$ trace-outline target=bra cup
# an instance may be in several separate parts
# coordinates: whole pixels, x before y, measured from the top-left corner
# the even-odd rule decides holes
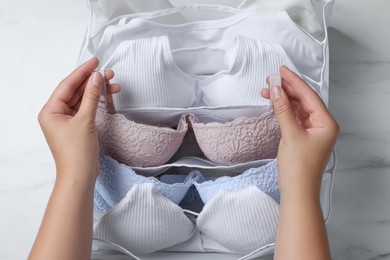
[[[222,191],[207,204],[205,206],[197,219],[197,228],[204,234],[212,238],[221,245],[237,253],[247,254],[265,245],[275,242],[279,213],[279,205],[270,197],[255,186],[250,186],[239,191]]]
[[[197,141],[201,150],[210,160],[219,165],[231,165],[255,160],[275,158],[277,154],[281,134],[279,124],[273,112],[265,112],[261,117],[247,118],[239,118],[227,123],[206,123],[208,124],[198,123],[194,116],[189,117]]]
[[[123,110],[128,108],[153,107],[186,108],[193,105],[196,101],[195,90],[196,81],[190,77],[183,77],[174,75],[172,65],[170,45],[168,36],[152,37],[140,38],[136,40],[122,41],[118,46],[112,56],[99,70],[110,69],[116,72],[113,81],[121,84],[121,93],[112,96],[116,109]]]
[[[278,183],[277,179],[278,175],[277,163],[277,159],[275,159],[270,162],[264,165],[259,167],[251,168],[240,174],[236,176],[231,177],[227,176],[220,177],[214,180],[208,180],[201,182],[196,182],[195,185],[200,197],[204,204],[208,204],[214,197],[216,197],[221,190],[238,191],[242,190],[252,185],[256,186],[260,190],[265,193],[273,199],[278,203],[280,203],[280,195]]]
[[[134,254],[147,254],[167,248],[190,239],[196,231],[196,227],[184,214],[181,208],[164,197],[155,189],[153,184],[147,183],[142,185],[137,184],[129,191],[124,199],[114,208],[100,219],[94,226],[93,233],[95,237],[107,242],[122,246]]]
[[[113,207],[102,197],[102,196],[99,192],[99,191],[95,189],[94,192],[94,210],[96,210],[100,212],[106,212]]]
[[[146,177],[136,174],[131,168],[119,163],[110,157],[101,153],[99,158],[100,164],[100,171],[95,183],[94,202],[95,200],[94,206],[96,210],[105,213],[112,209],[116,205],[125,198],[129,190],[136,184],[151,183],[155,185],[154,188],[163,196],[176,204],[180,203],[192,184],[192,179],[195,174],[191,174],[183,182],[165,183],[153,177]]]
[[[146,167],[157,166],[161,165],[168,161],[175,153],[179,148],[188,129],[188,125],[183,117],[180,119],[177,130],[169,128],[141,124],[128,120],[122,114],[109,114],[102,109],[98,109],[96,117],[96,123],[99,142],[102,150],[108,155],[120,162],[130,166]]]
[[[295,72],[300,74],[286,53],[281,45],[277,42],[264,39],[257,39],[245,36],[237,35],[236,39],[232,48],[227,51],[226,60],[230,69],[212,80],[201,82],[200,86],[203,96],[203,102],[209,106],[219,106],[262,105],[269,105],[269,100],[263,98],[258,94],[262,84],[265,84],[267,76],[273,74],[278,74],[280,66],[285,65]]]

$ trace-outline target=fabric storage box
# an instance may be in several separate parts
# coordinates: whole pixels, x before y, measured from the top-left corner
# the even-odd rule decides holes
[[[307,44],[316,49],[315,63],[309,64],[296,64],[299,71],[306,70],[311,72],[302,75],[305,80],[317,91],[326,103],[328,103],[329,81],[329,63],[327,25],[334,1],[294,1],[290,0],[280,1],[280,6],[270,5],[268,10],[259,10],[257,4],[262,0],[244,1],[237,7],[241,10],[253,10],[266,13],[273,12],[280,13],[293,28],[293,33],[299,34]],[[111,26],[118,24],[125,24],[135,19],[149,15],[151,19],[155,19],[157,22],[175,26],[184,23],[189,19],[200,19],[189,13],[184,21],[180,10],[172,11],[173,5],[168,1],[151,1],[147,4],[142,1],[110,1],[92,0],[88,2],[91,12],[91,17],[79,58],[79,63],[94,55],[99,57],[106,54],[98,51],[104,46],[104,31]],[[137,259],[207,259],[211,257],[218,259],[252,259],[273,252],[274,244],[270,243],[246,255],[215,253],[183,252],[158,252],[146,255],[134,255],[123,247],[95,238],[94,242],[93,259]],[[321,191],[321,205],[327,222],[329,218],[331,209],[331,196],[333,177],[336,160],[335,154],[333,154],[324,175]],[[212,12],[206,8],[206,12],[202,13],[202,19],[223,19],[232,15],[227,8],[226,14]],[[143,175],[153,175],[164,170],[164,166],[151,169]],[[297,5],[304,5],[306,12],[300,14],[291,10]],[[143,118],[147,114],[143,110],[139,110],[138,116]],[[156,19],[158,11],[162,17],[166,15],[166,19]],[[151,117],[146,121],[151,122],[156,119]],[[132,112],[132,116],[137,118],[137,113]],[[170,167],[179,167],[173,163]],[[126,256],[121,255],[117,252],[123,252]],[[295,55],[299,57],[299,50]],[[207,165],[200,165],[207,169]],[[198,9],[192,7],[188,9]]]

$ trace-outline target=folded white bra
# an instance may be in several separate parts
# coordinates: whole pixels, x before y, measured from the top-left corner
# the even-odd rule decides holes
[[[274,243],[279,215],[279,192],[277,182],[277,161],[275,160],[261,167],[250,169],[239,175],[232,177],[224,177],[211,180],[196,170],[189,173],[182,182],[165,183],[155,178],[146,178],[136,174],[131,168],[117,162],[108,156],[100,154],[101,168],[96,184],[94,196],[95,215],[100,215],[95,219],[93,231],[94,238],[120,247],[130,254],[146,254],[158,251],[218,252],[240,254],[247,254]],[[198,213],[185,210],[177,206],[191,186],[195,185],[202,200],[205,204],[202,210]],[[332,174],[326,173],[324,177],[321,192],[321,202],[324,212],[324,218],[328,218],[329,210],[327,202],[332,181]],[[328,171],[333,172],[335,162]]]
[[[176,108],[184,108],[205,106],[210,107],[220,107],[242,105],[269,105],[269,101],[261,97],[260,90],[266,83],[266,77],[271,74],[277,74],[281,65],[285,65],[298,73],[294,65],[279,43],[273,41],[253,38],[237,35],[231,46],[226,50],[208,47],[198,47],[194,49],[181,50],[181,53],[174,57],[171,48],[171,44],[168,36],[151,37],[122,41],[107,61],[102,64],[101,69],[111,69],[115,71],[115,76],[113,80],[120,83],[122,88],[119,94],[114,96],[115,109],[122,110],[132,108],[153,107]]]
[[[94,225],[94,237],[122,246],[133,253],[140,254],[150,253],[159,250],[166,249],[189,240],[197,233],[202,237],[207,237],[222,246],[224,252],[229,251],[233,253],[248,253],[263,245],[273,241],[277,227],[279,192],[277,182],[277,165],[275,160],[261,167],[251,169],[235,177],[222,177],[215,180],[209,180],[198,171],[191,171],[182,183],[166,184],[155,178],[146,178],[136,174],[128,167],[120,164],[108,156],[100,155],[101,168],[95,188],[95,210],[107,213]],[[189,212],[198,219],[193,224],[178,205],[193,184],[205,205],[200,213]],[[218,248],[209,245],[208,251],[214,251]]]
[[[180,63],[180,52],[189,53],[193,63],[189,63],[187,58],[187,65],[177,64],[179,68],[175,68],[177,74],[182,74],[186,87],[191,79],[188,75],[186,65],[198,67],[198,60],[192,58],[199,56],[190,54],[196,49],[198,53],[208,48],[211,57],[219,57],[215,50],[223,50],[227,52],[226,56],[230,56],[228,51],[233,49],[238,35],[254,39],[267,41],[279,44],[292,62],[305,80],[307,80],[316,91],[322,95],[326,89],[322,89],[321,78],[323,59],[323,50],[320,43],[316,41],[299,29],[285,12],[259,14],[258,12],[234,12],[234,8],[226,9],[219,6],[200,5],[187,5],[179,7],[163,10],[135,18],[128,21],[124,18],[120,23],[107,27],[97,48],[94,55],[100,58],[102,65],[101,69],[106,69],[105,65],[117,49],[119,45],[126,41],[154,37],[167,36],[169,42],[160,44],[165,51],[163,59],[168,61],[169,66],[176,67],[175,63]],[[198,10],[196,9],[215,11],[219,9],[223,11],[232,12],[232,16],[222,19],[193,22],[176,25],[163,24],[152,20],[187,10]],[[212,99],[209,105],[206,92],[206,99],[200,100],[210,106],[228,105],[243,103],[238,97],[232,100],[233,103],[228,103],[225,96],[223,101]],[[189,107],[191,102],[195,102],[194,95],[190,96],[185,88],[179,92],[186,92],[182,101],[186,106],[168,103],[165,107]],[[122,110],[122,97],[113,97],[118,110]],[[156,107],[161,106],[159,102],[141,103],[142,107],[152,106]],[[218,58],[214,59],[206,59],[205,68],[217,60],[218,65]],[[260,98],[256,95],[257,100],[253,95],[251,104],[263,104],[258,102]],[[135,104],[125,103],[125,106],[137,107],[140,102],[137,98]],[[226,66],[223,70],[230,69],[227,63],[221,63]],[[219,71],[213,70],[210,74],[214,74]],[[178,57],[176,62],[169,61]],[[201,87],[202,92],[205,91],[206,87]],[[276,69],[272,74],[278,73]],[[234,64],[234,52],[232,61]],[[215,93],[214,89],[210,91]]]
[[[118,245],[134,254],[147,254],[162,250],[166,251],[188,248],[193,252],[224,252],[246,254],[275,241],[275,237],[279,212],[279,205],[271,198],[254,185],[238,191],[221,191],[204,207],[201,213],[188,213],[196,218],[189,218],[181,208],[160,194],[152,183],[135,184],[119,204],[95,222],[93,230],[94,237],[114,245]]]

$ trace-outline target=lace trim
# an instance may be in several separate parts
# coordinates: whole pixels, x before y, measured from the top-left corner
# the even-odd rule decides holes
[[[169,160],[179,148],[188,129],[188,125],[183,116],[180,121],[177,130],[170,128],[153,126],[136,123],[126,119],[122,114],[108,114],[104,109],[97,109],[96,124],[99,142],[103,151],[120,162],[132,166],[148,167],[153,166],[158,166],[163,164]]]
[[[281,135],[279,124],[275,116],[273,111],[265,112],[261,117],[251,118],[238,118],[232,121],[223,124],[214,122],[205,124],[197,122],[193,115],[189,117],[195,134],[196,139],[203,153],[212,161],[221,165],[231,165],[239,163],[262,159],[276,158]]]

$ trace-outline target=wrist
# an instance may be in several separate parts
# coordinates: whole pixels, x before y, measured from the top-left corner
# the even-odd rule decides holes
[[[99,173],[100,167],[98,156],[91,158],[85,158],[81,157],[77,158],[68,158],[64,157],[60,160],[55,159],[57,178],[67,177],[71,177],[74,179],[80,179],[80,181],[85,181],[92,180],[96,179]]]
[[[65,186],[72,189],[81,190],[90,190],[94,188],[97,177],[97,174],[93,173],[84,173],[80,171],[75,172],[69,169],[65,169],[67,170],[57,170],[57,177],[55,183],[60,186]]]
[[[320,193],[319,189],[295,189],[295,190],[290,188],[290,189],[283,191],[280,192],[281,198],[280,202],[281,206],[286,204],[291,205],[313,205],[317,204],[320,205]]]
[[[319,200],[322,181],[322,171],[318,170],[310,171],[307,170],[291,171],[280,172],[278,179],[279,186],[281,198],[287,200],[308,200],[306,199],[315,200]]]

